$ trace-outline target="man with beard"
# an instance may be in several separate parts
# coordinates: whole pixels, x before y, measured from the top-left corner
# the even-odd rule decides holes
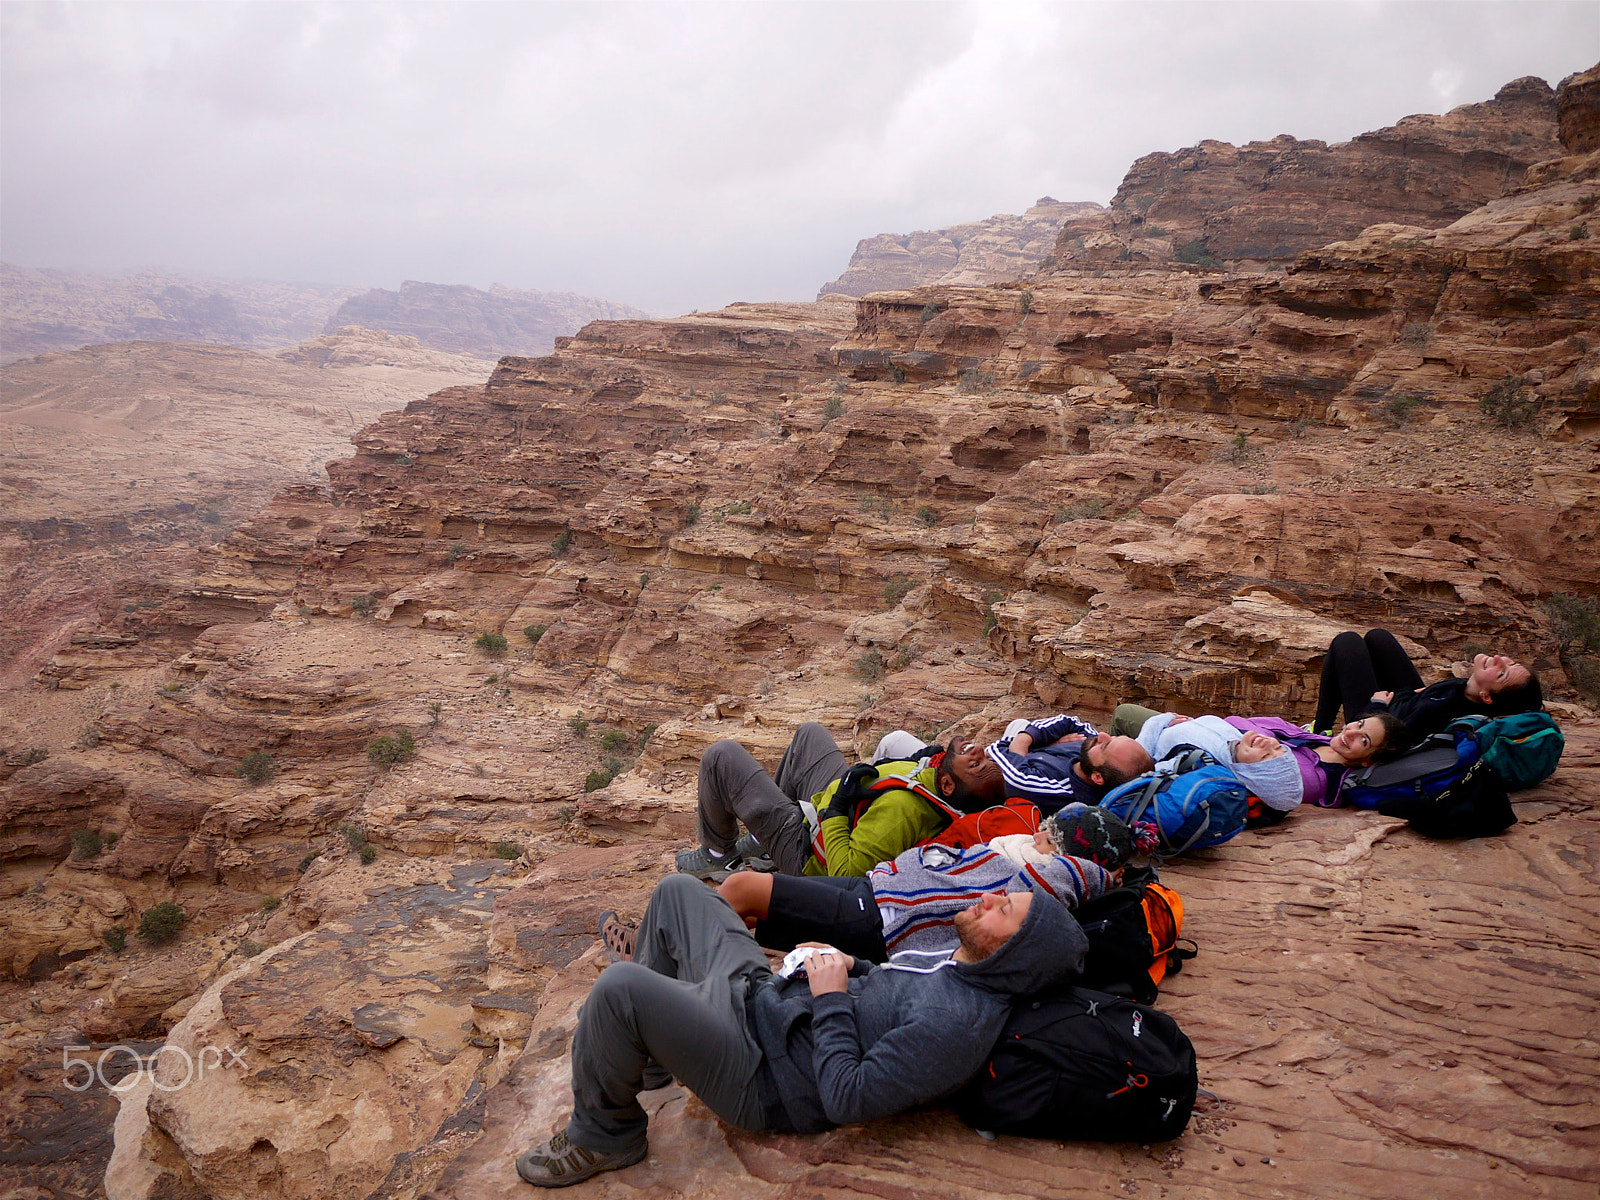
[[[946,750],[921,758],[850,766],[830,733],[821,724],[809,723],[800,726],[771,777],[748,751],[732,739],[716,742],[700,761],[697,810],[699,847],[678,853],[676,870],[705,879],[720,879],[758,856],[770,857],[773,870],[790,875],[864,876],[873,866],[940,832],[954,818],[1001,802],[1001,770],[974,742],[956,738]],[[737,833],[740,821],[750,832],[743,838]]]
[[[742,921],[725,901],[688,875],[672,875],[658,885],[635,937],[632,961],[615,962],[602,973],[581,1012],[572,1044],[573,1112],[563,1131],[517,1158],[520,1177],[540,1187],[561,1187],[638,1162],[647,1155],[647,1116],[636,1100],[640,1092],[679,1079],[721,1119],[746,1130],[809,1133],[891,1114],[953,1094],[984,1063],[1007,1018],[1011,998],[1066,982],[1080,970],[1088,941],[1065,907],[1024,892],[986,894],[957,918],[955,949],[903,952],[881,967],[860,962],[829,947],[819,947],[808,962],[806,979],[776,977]]]

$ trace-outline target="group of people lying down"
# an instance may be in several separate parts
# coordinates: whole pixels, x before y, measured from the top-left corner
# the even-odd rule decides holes
[[[736,741],[717,742],[699,763],[698,847],[678,854],[678,873],[661,881],[637,927],[603,913],[600,932],[612,959],[582,1009],[572,1047],[574,1110],[564,1131],[518,1156],[516,1170],[530,1184],[559,1188],[640,1161],[647,1153],[647,1119],[637,1096],[678,1078],[723,1120],[744,1129],[809,1132],[889,1114],[951,1095],[984,1063],[1015,997],[1069,982],[1080,973],[1088,944],[1072,912],[1117,884],[1130,857],[1153,848],[1154,835],[1094,806],[1108,790],[1148,772],[1178,746],[1197,746],[1231,769],[1262,803],[1281,812],[1336,796],[1343,772],[1400,752],[1461,715],[1533,711],[1543,706],[1538,679],[1528,667],[1506,656],[1478,654],[1465,676],[1426,686],[1393,635],[1377,630],[1336,637],[1325,659],[1316,718],[1309,730],[1278,717],[1187,717],[1124,703],[1115,710],[1110,734],[1068,714],[1012,725],[988,747],[959,737],[939,748],[900,730],[884,738],[870,763],[852,766],[821,724],[802,725],[771,776]],[[763,949],[811,948],[801,971],[774,974]]]

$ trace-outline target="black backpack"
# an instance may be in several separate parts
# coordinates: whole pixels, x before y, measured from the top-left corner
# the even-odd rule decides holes
[[[1383,815],[1407,819],[1413,828],[1427,837],[1441,839],[1494,836],[1517,822],[1504,781],[1487,760],[1479,759],[1461,776],[1435,795],[1419,794],[1401,799],[1390,799],[1378,804],[1377,811]]]
[[[1122,885],[1079,905],[1075,915],[1088,940],[1089,948],[1078,981],[1079,986],[1125,995],[1147,1005],[1156,1001],[1158,986],[1166,975],[1175,973],[1198,952],[1192,940],[1180,937],[1183,917],[1182,902],[1174,892],[1160,884],[1155,870],[1149,866],[1127,866]]]
[[[983,1132],[1071,1140],[1160,1142],[1178,1137],[1187,1125],[1198,1091],[1197,1061],[1192,1045],[1170,1016],[1127,999],[1077,987],[1016,999],[1003,1031],[987,1062],[953,1099],[954,1110],[970,1125]]]

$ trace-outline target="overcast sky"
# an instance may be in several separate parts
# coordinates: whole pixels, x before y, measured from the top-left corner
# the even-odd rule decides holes
[[[403,279],[585,292],[668,315],[744,299],[807,299],[844,268],[858,238],[1021,211],[1042,195],[1107,203],[1134,158],[1211,137],[1238,143],[1284,133],[1336,141],[1416,113],[1487,99],[1507,80],[1530,74],[1557,81],[1600,60],[1600,3],[1072,4],[627,4],[5,3],[0,6],[0,253],[9,263],[100,270],[159,265],[193,273],[394,287]]]

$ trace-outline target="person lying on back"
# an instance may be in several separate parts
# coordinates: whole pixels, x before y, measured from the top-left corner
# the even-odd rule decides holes
[[[1149,752],[1132,737],[1101,733],[1091,724],[1063,713],[1037,722],[1013,721],[1000,740],[987,747],[985,752],[998,767],[1007,796],[1032,800],[1047,817],[1071,801],[1094,806],[1111,789],[1151,770],[1155,764]]]

